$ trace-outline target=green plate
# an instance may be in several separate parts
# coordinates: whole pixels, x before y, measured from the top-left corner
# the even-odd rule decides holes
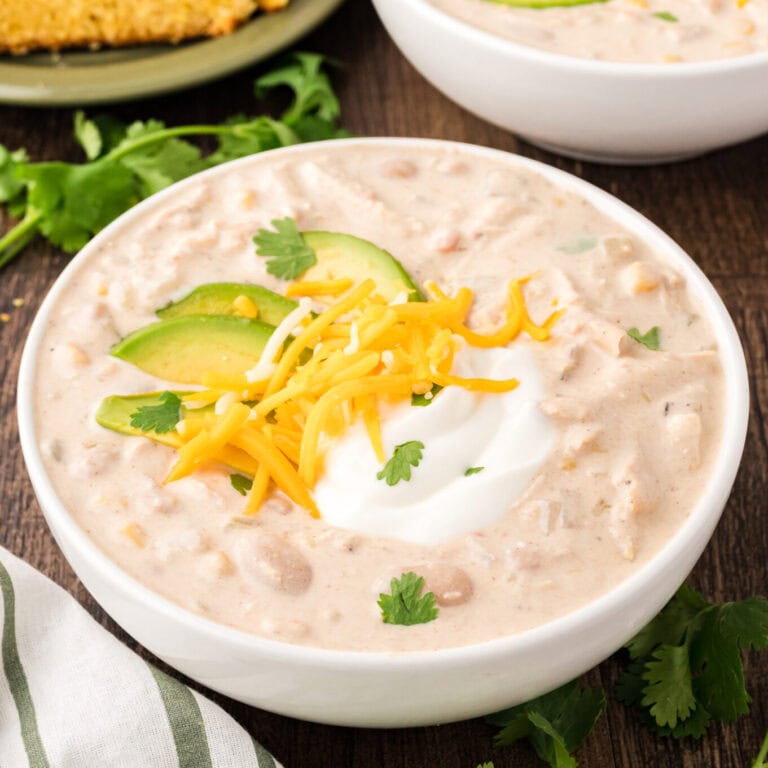
[[[43,106],[60,105],[77,105],[117,101],[160,94],[211,80],[268,57],[295,41],[323,21],[343,0],[292,0],[286,9],[278,12],[257,16],[230,35],[178,45],[151,45],[128,48],[58,53],[37,53],[17,57],[0,55],[0,102]]]

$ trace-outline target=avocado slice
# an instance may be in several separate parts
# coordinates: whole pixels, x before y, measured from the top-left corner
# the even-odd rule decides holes
[[[177,449],[183,445],[183,441],[175,431],[160,433],[152,431],[144,431],[131,425],[131,416],[142,406],[160,406],[163,392],[158,392],[122,396],[118,395],[110,396],[103,399],[96,414],[96,421],[103,427],[127,436],[140,436]],[[226,455],[222,457],[222,463],[243,474],[251,477],[253,470],[253,459],[231,447]],[[189,421],[198,418],[203,418],[213,411],[214,406],[210,405],[199,408],[189,409],[182,404],[181,409],[181,417]],[[189,393],[181,391],[172,392],[180,397]]]
[[[103,398],[95,417],[97,423],[106,428],[125,435],[147,437],[163,444],[178,448],[182,442],[175,431],[160,433],[152,431],[144,431],[131,425],[131,416],[142,407],[160,405],[162,392],[122,396],[115,395]],[[182,418],[186,418],[188,411],[182,404]],[[176,391],[175,394],[180,397],[188,393]],[[211,411],[210,406],[198,411]]]
[[[256,364],[275,328],[259,320],[226,315],[183,315],[147,325],[133,332],[114,345],[109,352],[114,356],[120,358],[159,378],[180,383],[202,385],[202,374],[209,372],[215,372],[224,376],[234,376],[242,374]]]
[[[231,282],[201,284],[183,298],[155,312],[160,318],[165,319],[192,314],[201,315],[238,315],[232,303],[241,295],[251,300],[258,309],[258,319],[275,327],[294,309],[298,306],[296,302],[261,286],[252,284]]]
[[[356,283],[370,277],[377,283],[377,291],[389,302],[402,292],[406,292],[410,301],[425,301],[424,297],[400,263],[389,253],[366,240],[348,234],[320,231],[301,232],[305,242],[315,253],[318,262],[306,271],[300,278],[305,281],[328,280],[349,277]]]

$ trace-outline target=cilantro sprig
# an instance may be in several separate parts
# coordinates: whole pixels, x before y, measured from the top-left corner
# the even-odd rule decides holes
[[[286,216],[282,219],[276,219],[271,222],[274,231],[261,228],[253,239],[257,247],[257,255],[268,258],[266,269],[268,273],[285,280],[291,280],[299,276],[318,261],[315,252],[307,245],[297,227],[295,220]]]
[[[387,485],[393,486],[402,481],[411,481],[411,467],[418,467],[423,457],[424,444],[419,441],[409,441],[395,446],[392,457],[386,462],[382,470],[377,473],[377,479],[386,481]]]
[[[177,394],[167,391],[163,391],[158,398],[160,402],[156,405],[141,406],[130,415],[130,425],[145,432],[152,431],[158,434],[168,433],[174,430],[181,418],[181,410],[182,400]]]
[[[696,590],[684,585],[655,619],[626,645],[632,661],[617,682],[615,692],[618,700],[639,710],[641,720],[660,736],[701,738],[712,721],[730,722],[748,713],[751,698],[746,690],[741,655],[743,650],[768,648],[768,599],[758,596],[737,602],[709,603]]]
[[[627,332],[627,335],[635,341],[643,345],[650,350],[655,351],[659,351],[661,342],[660,337],[660,328],[657,326],[653,326],[644,334],[641,333],[637,327],[630,328]]]
[[[93,235],[139,201],[189,175],[233,159],[286,145],[349,135],[338,127],[339,105],[324,68],[326,60],[317,54],[297,53],[255,82],[257,96],[262,97],[275,88],[285,86],[292,91],[293,100],[278,120],[265,116],[235,116],[220,124],[168,127],[157,119],[125,125],[112,117],[87,118],[80,112],[75,114],[74,135],[86,155],[87,163],[30,162],[23,148],[12,152],[0,144],[0,204],[20,222],[0,238],[0,267],[12,261],[38,234],[70,254],[82,248]],[[183,137],[214,136],[219,146],[208,155]]]
[[[400,578],[392,578],[390,582],[390,594],[381,593],[378,602],[384,623],[409,626],[434,621],[438,616],[439,610],[436,603],[436,599],[432,591],[421,595],[424,585],[424,578],[412,572],[402,573]]]
[[[575,768],[578,764],[572,753],[580,747],[605,710],[606,700],[604,692],[599,688],[580,688],[578,681],[573,681],[555,690],[522,704],[489,716],[486,721],[501,728],[494,739],[497,746],[510,745],[522,739],[528,740],[540,758],[553,768]]]
[[[730,722],[747,713],[751,699],[745,688],[741,652],[768,648],[768,599],[759,595],[736,602],[710,603],[690,587],[683,585],[660,613],[626,644],[632,660],[615,685],[616,700],[637,708],[642,722],[660,736],[678,738],[703,736],[712,721]],[[553,768],[577,768],[574,754],[601,716],[607,702],[601,689],[580,689],[576,680],[540,697],[487,717],[488,722],[501,728],[494,740],[498,747],[527,738],[541,759]],[[750,768],[768,768],[768,739],[767,735]]]

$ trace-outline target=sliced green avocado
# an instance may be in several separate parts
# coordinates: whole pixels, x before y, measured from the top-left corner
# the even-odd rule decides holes
[[[122,396],[115,395],[103,398],[95,417],[97,422],[103,427],[125,435],[148,437],[163,444],[178,447],[181,443],[175,431],[160,433],[152,431],[145,431],[131,425],[131,416],[143,407],[158,406],[162,404],[161,398],[162,392]],[[195,409],[188,413],[199,413],[211,410],[210,406],[202,409]],[[188,414],[187,409],[182,405],[181,414],[184,419]],[[173,393],[180,397],[187,393],[178,391]]]
[[[241,375],[256,364],[275,328],[259,320],[223,315],[183,315],[154,323],[136,330],[114,345],[109,352],[114,356],[120,358],[159,378],[180,383],[201,385],[203,373],[213,372],[225,376]]]
[[[245,296],[252,301],[258,309],[258,319],[275,327],[297,306],[296,302],[258,285],[230,282],[201,284],[183,298],[157,311],[157,315],[163,319],[193,314],[202,315],[238,315],[233,303],[239,296]]]
[[[349,277],[357,284],[367,278],[373,278],[377,284],[377,291],[389,302],[401,293],[406,291],[409,301],[424,301],[424,297],[400,263],[389,253],[366,240],[350,235],[340,233],[319,231],[301,232],[305,243],[314,251],[318,262],[301,275],[301,281],[313,281],[328,280]]]
[[[106,397],[101,403],[96,415],[96,421],[103,427],[127,436],[140,436],[177,449],[183,445],[183,441],[175,431],[160,433],[153,431],[144,431],[131,425],[131,416],[144,406],[161,406],[163,391],[145,394],[121,396],[117,395]],[[233,452],[228,458],[228,464],[232,469],[249,476],[252,471],[252,462],[245,456],[245,461],[239,461],[237,452]],[[181,416],[188,421],[204,417],[213,411],[214,406],[210,405],[199,408],[187,409],[182,403]],[[187,393],[179,390],[172,393],[180,397]]]

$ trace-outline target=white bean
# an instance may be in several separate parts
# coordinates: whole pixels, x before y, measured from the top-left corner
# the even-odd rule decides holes
[[[310,585],[312,578],[312,567],[299,549],[281,537],[260,533],[256,536],[238,541],[236,555],[237,562],[244,573],[277,591],[295,595],[303,593]]]

